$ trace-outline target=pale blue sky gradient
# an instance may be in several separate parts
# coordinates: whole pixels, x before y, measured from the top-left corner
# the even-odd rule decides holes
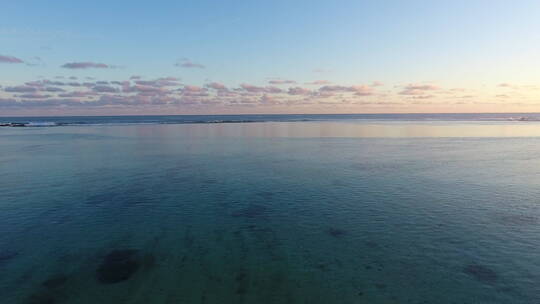
[[[201,86],[211,81],[221,82],[229,87],[236,87],[243,83],[265,86],[271,77],[296,80],[299,84],[322,79],[341,85],[356,85],[383,82],[387,93],[406,84],[428,83],[447,88],[468,88],[490,94],[500,82],[532,87],[540,78],[540,1],[311,1],[3,1],[0,11],[0,55],[15,56],[27,64],[0,64],[0,85],[11,86],[42,77],[49,79],[59,76],[95,77],[100,80],[125,80],[134,75],[142,75],[146,79],[168,76],[178,77],[185,83]],[[60,67],[67,62],[88,62],[107,63],[115,68],[71,70]],[[182,68],[174,65],[185,58],[206,68]]]

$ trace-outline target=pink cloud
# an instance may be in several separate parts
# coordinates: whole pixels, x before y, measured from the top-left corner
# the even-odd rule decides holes
[[[304,88],[300,87],[291,87],[293,88],[289,88],[288,93],[290,95],[308,95],[312,93],[313,92],[309,89]]]
[[[425,85],[419,84],[410,84],[405,87],[406,90],[436,90],[440,89],[440,88],[434,85],[424,84]]]
[[[405,86],[402,91],[399,92],[400,95],[425,95],[426,91],[432,91],[441,89],[437,86],[426,84],[410,84],[406,86]]]
[[[289,80],[282,80],[276,79],[278,80],[271,80],[267,83],[276,85],[291,84],[295,84],[296,82],[297,81]]]
[[[413,99],[430,99],[436,96],[432,95],[415,95],[417,96],[412,96]]]
[[[99,93],[113,93],[118,92],[118,89],[115,88],[110,86],[104,85],[93,86],[92,90]]]
[[[327,80],[318,80],[311,82],[305,84],[312,85],[326,85],[331,84],[331,82]]]
[[[211,88],[217,90],[225,90],[227,89],[225,85],[221,83],[215,82],[214,82],[207,84],[206,87]]]
[[[355,93],[355,95],[362,96],[369,96],[374,94],[374,91],[372,87],[364,85],[356,85],[358,86],[353,86],[351,87],[352,89]]]
[[[274,94],[283,92],[280,88],[274,87],[273,86],[263,87],[253,85],[244,83],[243,83],[239,86],[244,90],[251,93],[270,93]]]
[[[49,85],[64,86],[65,84],[64,82],[56,81],[46,80],[42,80],[43,84]]]
[[[61,67],[71,69],[79,69],[98,68],[109,68],[110,66],[106,64],[101,63],[89,62],[73,62],[71,63],[67,63],[61,66]]]
[[[327,85],[325,86],[324,86],[319,89],[320,91],[335,92],[349,92],[354,90],[350,87],[337,85]]]
[[[12,63],[16,64],[19,63],[23,63],[23,61],[21,59],[11,56],[0,55],[0,63]]]
[[[197,86],[192,85],[183,86],[185,87],[181,89],[181,91],[183,96],[198,97],[204,97],[209,96],[208,91],[206,88],[204,88]]]
[[[134,82],[139,85],[150,86],[159,87],[172,86],[176,86],[180,85],[175,78],[159,78],[161,79],[153,80],[138,80]]]
[[[151,86],[140,85],[136,85],[132,87],[131,88],[132,92],[137,92],[145,94],[166,94],[170,93],[170,92],[162,88]]]
[[[279,104],[279,100],[272,96],[270,96],[266,94],[264,94],[260,99],[260,103],[264,105],[274,105]]]
[[[48,92],[64,92],[65,90],[61,88],[55,87],[46,87],[44,90]]]
[[[203,91],[203,88],[202,88],[198,86],[190,85],[186,85],[185,87],[184,85],[183,91],[186,92],[199,92]]]
[[[197,63],[195,63],[187,59],[186,59],[181,62],[176,64],[176,66],[186,68],[195,68],[204,69],[205,67],[204,65]]]
[[[4,89],[6,92],[25,93],[30,93],[38,91],[38,90],[36,87],[32,86],[24,86],[24,85],[22,86],[7,87]]]
[[[37,93],[30,93],[26,94],[18,95],[17,97],[23,98],[34,99],[43,99],[51,97],[51,95],[44,95]]]
[[[57,95],[60,97],[67,97],[71,98],[74,97],[79,98],[97,95],[97,93],[96,92],[86,91],[71,91],[73,92],[64,93]]]

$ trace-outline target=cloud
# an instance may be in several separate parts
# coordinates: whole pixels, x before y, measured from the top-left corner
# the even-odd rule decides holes
[[[316,69],[314,69],[313,72],[316,73],[325,73],[329,71],[329,70],[318,68]]]
[[[95,92],[102,93],[115,93],[119,91],[118,89],[110,86],[104,85],[98,85],[96,86],[95,86],[91,89]]]
[[[45,95],[37,93],[30,93],[26,94],[18,95],[17,97],[23,98],[34,99],[43,99],[51,97],[51,95]]]
[[[101,63],[89,62],[70,62],[72,63],[67,63],[61,66],[62,68],[75,69],[79,69],[98,68],[110,68],[110,66],[106,64]]]
[[[326,85],[331,84],[331,82],[327,80],[314,80],[316,81],[305,83],[308,85]]]
[[[516,96],[494,95],[474,96],[465,94],[463,89],[440,88],[435,85],[425,83],[391,86],[387,85],[388,89],[378,88],[383,84],[376,82],[356,85],[332,84],[324,79],[308,83],[318,86],[299,85],[287,86],[293,81],[280,79],[265,79],[271,85],[258,85],[246,83],[228,87],[219,82],[207,82],[202,85],[192,85],[181,82],[175,77],[164,77],[147,80],[135,79],[105,80],[82,82],[83,76],[78,76],[79,82],[67,82],[70,77],[65,76],[65,82],[38,77],[36,81],[28,81],[1,87],[0,108],[7,107],[15,109],[81,107],[85,109],[96,108],[124,108],[143,107],[155,105],[155,109],[169,109],[156,107],[162,105],[169,107],[199,107],[213,111],[220,109],[210,107],[262,107],[266,106],[279,107],[302,107],[308,105],[325,107],[354,106],[391,106],[397,104],[402,106],[430,104],[434,105],[451,104],[463,99],[468,105],[478,99],[490,98],[500,103]],[[528,103],[535,96],[526,96]],[[466,92],[475,92],[467,88]],[[524,86],[512,86],[519,88]]]
[[[205,67],[204,65],[197,63],[195,63],[189,60],[190,59],[186,59],[181,62],[175,64],[175,66],[185,68],[195,68],[204,69]]]
[[[89,91],[71,91],[73,92],[63,93],[58,95],[59,97],[68,98],[79,98],[92,96],[99,95],[95,92]]]
[[[438,86],[426,84],[410,84],[406,86],[405,86],[402,91],[401,91],[397,94],[404,95],[425,95],[427,90],[428,91],[433,91],[441,89]]]
[[[282,80],[276,79],[278,80],[271,80],[267,83],[276,85],[291,84],[295,84],[296,82],[297,81],[289,80]]]
[[[355,95],[360,96],[370,96],[374,94],[374,91],[372,87],[364,85],[358,85],[350,87],[352,88],[352,89],[355,93]]]
[[[129,81],[112,81],[109,83],[116,85],[122,86],[127,85],[131,84],[130,83]]]
[[[181,90],[184,92],[200,92],[204,90],[204,88],[197,86],[191,85],[187,85]]]
[[[349,92],[353,91],[352,87],[343,86],[337,85],[328,85],[324,86],[319,89],[320,91],[333,92]]]
[[[128,86],[130,85],[123,86],[122,91],[125,93],[137,93],[145,95],[163,95],[171,93],[167,90],[161,87],[142,85],[137,84],[134,86]]]
[[[224,84],[216,82],[211,82],[213,83],[206,84],[206,87],[217,90],[227,90],[226,86]]]
[[[283,92],[283,90],[279,88],[271,86],[263,87],[253,85],[244,83],[240,84],[241,89],[242,89],[248,92],[253,93],[269,93],[274,94]]]
[[[272,96],[265,94],[260,98],[260,103],[263,105],[275,105],[280,103],[280,101],[273,96]]]
[[[154,80],[139,80],[135,81],[135,84],[147,86],[161,87],[170,86],[177,86],[181,84],[179,83],[178,83],[176,78],[168,77],[166,78],[162,78]]]
[[[25,93],[31,93],[36,92],[39,90],[35,87],[33,86],[29,86],[23,85],[21,86],[7,87],[4,89],[6,92]]]
[[[186,85],[180,90],[183,96],[198,97],[205,97],[211,95],[207,92],[208,90],[207,89],[202,87],[191,85]]]
[[[0,63],[10,63],[14,64],[23,63],[23,60],[20,59],[16,57],[10,56],[0,55]]]
[[[65,90],[61,88],[55,87],[46,87],[44,90],[48,92],[64,92]]]
[[[62,86],[67,85],[63,82],[59,81],[43,80],[43,84],[49,85]]]
[[[432,95],[416,95],[411,97],[414,99],[430,99],[436,96]]]
[[[424,85],[420,84],[410,84],[405,87],[406,90],[436,90],[441,89],[438,87],[433,85],[425,84]]]
[[[17,106],[21,104],[16,100],[12,98],[0,98],[0,106],[7,107],[13,106]]]
[[[313,92],[309,89],[304,88],[300,87],[293,87],[288,89],[288,94],[291,95],[308,95],[312,93]]]

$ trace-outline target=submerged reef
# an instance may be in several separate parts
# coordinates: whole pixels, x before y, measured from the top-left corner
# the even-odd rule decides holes
[[[57,303],[56,299],[55,298],[51,292],[47,291],[39,291],[39,292],[32,294],[26,303],[29,304],[53,304]]]
[[[51,304],[58,303],[58,298],[63,298],[61,288],[63,286],[67,283],[68,279],[67,275],[61,274],[57,274],[42,282],[40,286],[37,291],[30,295],[30,296],[25,303],[30,304]]]
[[[19,252],[8,250],[0,250],[0,264],[3,264],[1,263],[6,262],[18,256],[19,254]]]
[[[263,218],[267,217],[268,209],[267,207],[260,205],[255,205],[253,204],[240,210],[233,212],[232,215],[234,217],[256,218]]]
[[[98,281],[104,284],[113,284],[128,280],[140,268],[141,264],[138,254],[138,250],[128,249],[122,250],[114,250],[107,254],[98,268],[96,272]]]
[[[42,286],[49,289],[54,289],[60,287],[66,283],[68,279],[66,275],[62,274],[58,274],[58,275],[53,276],[42,283]]]
[[[473,277],[479,281],[481,282],[488,283],[493,283],[497,281],[498,277],[497,273],[493,270],[484,266],[477,264],[471,264],[469,265],[468,265],[464,268],[463,272]]]
[[[330,227],[327,231],[328,234],[336,238],[341,237],[347,234],[348,233],[344,230],[337,228]]]

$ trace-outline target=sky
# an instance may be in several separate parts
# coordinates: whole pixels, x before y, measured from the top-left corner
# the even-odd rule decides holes
[[[321,0],[225,1],[44,1],[4,0],[0,5],[0,116],[55,115],[247,114],[252,113],[450,113],[477,112],[540,112],[540,0],[402,1]]]

